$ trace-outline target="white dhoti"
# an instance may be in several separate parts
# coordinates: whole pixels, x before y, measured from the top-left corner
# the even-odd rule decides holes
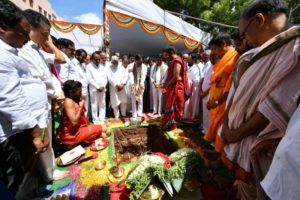
[[[189,82],[190,93],[190,97],[185,103],[184,114],[183,118],[186,119],[190,120],[194,120],[195,116],[199,114],[199,98],[200,100],[199,93],[199,82],[201,78],[201,71],[198,65],[194,64],[194,65],[188,68],[187,70],[187,74]]]
[[[110,97],[111,105],[113,109],[115,118],[119,118],[120,117],[119,106],[120,106],[122,116],[126,116],[127,99],[127,95],[126,93],[125,86],[121,91],[117,91],[116,88],[112,87],[110,87]]]
[[[210,112],[207,108],[207,104],[209,100],[209,95],[206,95],[206,96],[202,98],[202,106],[201,104],[202,108],[203,115],[202,120],[202,127],[205,132],[206,132],[209,126],[210,122]]]
[[[115,118],[119,118],[120,117],[119,106],[120,106],[122,116],[126,116],[127,98],[126,89],[126,85],[128,81],[128,73],[126,69],[122,66],[120,65],[115,66],[111,65],[107,70],[107,76],[109,84],[110,92],[110,102],[113,109]],[[121,86],[122,84],[123,86],[122,90],[118,91],[116,86]]]
[[[190,97],[185,103],[184,115],[183,118],[185,119],[194,120],[195,116],[199,115],[199,98],[200,100],[199,91],[199,81],[197,80],[193,80],[195,81],[192,81],[190,89]]]

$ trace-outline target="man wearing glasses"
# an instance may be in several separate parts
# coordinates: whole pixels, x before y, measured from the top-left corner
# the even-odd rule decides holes
[[[273,157],[274,153],[279,142],[285,133],[290,118],[294,112],[297,106],[297,100],[300,94],[300,90],[299,86],[300,82],[300,39],[299,26],[289,26],[288,19],[286,14],[289,10],[285,1],[281,0],[254,0],[242,13],[239,23],[239,30],[242,37],[246,39],[247,43],[254,47],[259,47],[248,64],[248,68],[241,78],[233,96],[231,106],[227,107],[228,118],[224,120],[223,126],[222,137],[227,143],[224,149],[226,159],[236,164],[234,169],[238,172],[243,172],[243,176],[239,176],[238,184],[239,194],[241,199],[248,199],[253,189],[257,191],[257,195],[251,197],[259,200],[267,198],[259,184],[264,178],[267,173],[273,159],[281,159]],[[278,175],[271,174],[272,178],[265,182],[264,188],[268,195],[273,199],[282,199],[276,198],[277,193],[283,185],[282,180],[285,175],[282,173]],[[255,182],[248,181],[250,177],[254,177]]]

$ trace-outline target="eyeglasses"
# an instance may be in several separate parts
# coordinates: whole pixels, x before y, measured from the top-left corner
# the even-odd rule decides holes
[[[245,27],[243,31],[240,31],[240,38],[244,39],[245,37],[245,35],[249,28],[254,19],[253,17],[248,23],[246,27]]]

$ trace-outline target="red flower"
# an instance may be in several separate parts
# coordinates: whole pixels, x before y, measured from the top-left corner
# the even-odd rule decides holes
[[[165,160],[165,162],[163,164],[164,167],[169,168],[171,167],[171,162],[168,156],[160,152],[157,152],[150,154],[153,155],[159,156]]]

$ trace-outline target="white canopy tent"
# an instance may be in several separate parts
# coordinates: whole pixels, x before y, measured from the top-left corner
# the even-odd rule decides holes
[[[111,41],[110,48],[111,52],[115,52],[117,51],[124,54],[135,54],[140,53],[144,55],[156,55],[162,51],[162,49],[171,44],[172,44],[181,52],[185,52],[190,51],[198,47],[202,44],[207,44],[211,37],[209,34],[182,20],[182,19],[163,10],[150,0],[106,0],[106,7],[109,18],[109,32]]]
[[[75,44],[75,49],[83,48],[90,54],[95,51],[104,48],[103,39],[106,33],[109,33],[110,45],[110,53],[119,52],[123,54],[142,54],[145,56],[153,56],[162,52],[162,49],[172,44],[179,52],[186,52],[194,50],[203,44],[206,45],[211,38],[211,35],[173,15],[161,9],[150,0],[105,0],[105,13],[107,17],[103,24],[110,30],[105,33],[102,25],[98,25],[84,24],[60,21],[52,21],[51,34],[57,38],[66,38],[72,40]]]
[[[102,25],[96,25],[86,24],[74,23],[59,21],[51,21],[52,26],[51,31],[51,35],[52,35],[58,39],[59,38],[65,38],[69,39],[75,43],[75,48],[78,49],[82,48],[84,49],[90,54],[97,50],[102,49],[103,45],[103,29]]]

